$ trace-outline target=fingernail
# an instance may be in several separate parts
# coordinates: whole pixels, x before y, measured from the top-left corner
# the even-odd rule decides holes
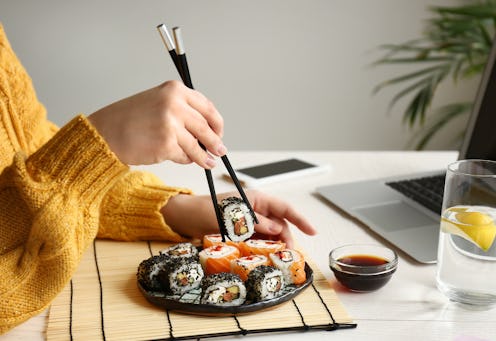
[[[209,155],[206,160],[206,163],[208,167],[212,168],[216,166],[216,163],[214,159]]]
[[[222,144],[220,144],[217,149],[217,153],[221,156],[225,155],[227,152],[227,148]]]

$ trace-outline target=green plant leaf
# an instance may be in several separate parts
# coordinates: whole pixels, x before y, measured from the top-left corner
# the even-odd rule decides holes
[[[406,96],[410,93],[419,88],[424,87],[429,83],[429,78],[425,78],[405,88],[401,91],[396,94],[390,102],[387,110],[391,110],[398,101],[402,98]]]
[[[405,85],[392,97],[388,110],[392,108],[400,99],[411,96],[410,101],[403,112],[403,122],[411,128],[417,125],[426,132],[415,134],[419,139],[417,146],[423,148],[434,135],[440,129],[452,119],[467,112],[456,105],[444,107],[439,111],[430,108],[433,99],[440,84],[449,76],[455,82],[480,75],[484,67],[492,45],[496,29],[496,0],[473,0],[459,6],[439,6],[429,7],[432,17],[428,20],[424,34],[419,38],[411,40],[398,44],[385,44],[379,47],[384,51],[383,57],[377,60],[373,65],[404,64],[419,65],[420,69],[397,76],[380,83],[373,88],[374,94],[386,87]],[[428,120],[432,114],[436,120]]]
[[[415,140],[419,140],[415,144],[415,149],[420,150],[424,149],[426,145],[436,133],[447,125],[452,119],[470,112],[473,104],[472,102],[465,102],[461,103],[457,103],[446,105],[441,107],[432,114],[428,123],[426,123],[425,129],[421,130],[415,134],[408,144],[414,145]],[[463,133],[461,134],[456,134],[453,140],[454,143],[459,143],[463,137]]]
[[[402,83],[406,81],[410,81],[416,78],[420,77],[424,75],[435,74],[441,69],[446,67],[437,65],[435,66],[426,68],[410,73],[405,74],[400,76],[383,82],[379,84],[374,88],[373,93],[376,93],[385,87],[395,84]]]
[[[492,1],[486,1],[484,2],[476,1],[476,4],[472,5],[462,5],[458,7],[445,7],[435,6],[431,7],[431,10],[438,13],[442,15],[447,15],[453,14],[465,17],[477,18],[482,19],[490,17],[496,17],[496,4]]]

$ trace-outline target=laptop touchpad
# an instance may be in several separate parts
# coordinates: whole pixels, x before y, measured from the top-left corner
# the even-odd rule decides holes
[[[370,222],[374,225],[382,227],[386,231],[390,232],[400,230],[424,226],[433,224],[434,220],[425,214],[411,206],[401,201],[397,202],[357,208],[354,209],[358,217],[362,219],[365,223]]]

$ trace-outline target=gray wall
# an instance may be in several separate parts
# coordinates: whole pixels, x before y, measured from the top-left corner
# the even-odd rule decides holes
[[[47,107],[50,119],[61,125],[80,112],[88,114],[109,103],[177,76],[155,26],[162,22],[170,27],[181,26],[195,87],[212,99],[225,118],[225,144],[232,150],[286,150],[327,149],[342,150],[403,149],[412,133],[401,124],[402,103],[387,114],[388,103],[397,88],[372,96],[373,86],[399,72],[406,71],[404,67],[369,67],[381,54],[377,46],[386,43],[395,43],[418,37],[428,17],[427,6],[456,4],[455,0],[207,0],[146,0],[91,0],[79,1],[57,0],[0,0],[0,19],[16,52],[32,77],[41,100]],[[464,86],[442,86],[438,99],[439,103],[473,96],[478,82],[474,81]],[[448,147],[452,136],[448,132],[429,147],[433,149]]]

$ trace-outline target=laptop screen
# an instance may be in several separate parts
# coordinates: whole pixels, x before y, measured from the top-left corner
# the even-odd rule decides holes
[[[483,73],[474,103],[462,146],[459,155],[459,159],[479,159],[496,160],[496,69],[495,65],[496,61],[496,39],[495,39]]]

